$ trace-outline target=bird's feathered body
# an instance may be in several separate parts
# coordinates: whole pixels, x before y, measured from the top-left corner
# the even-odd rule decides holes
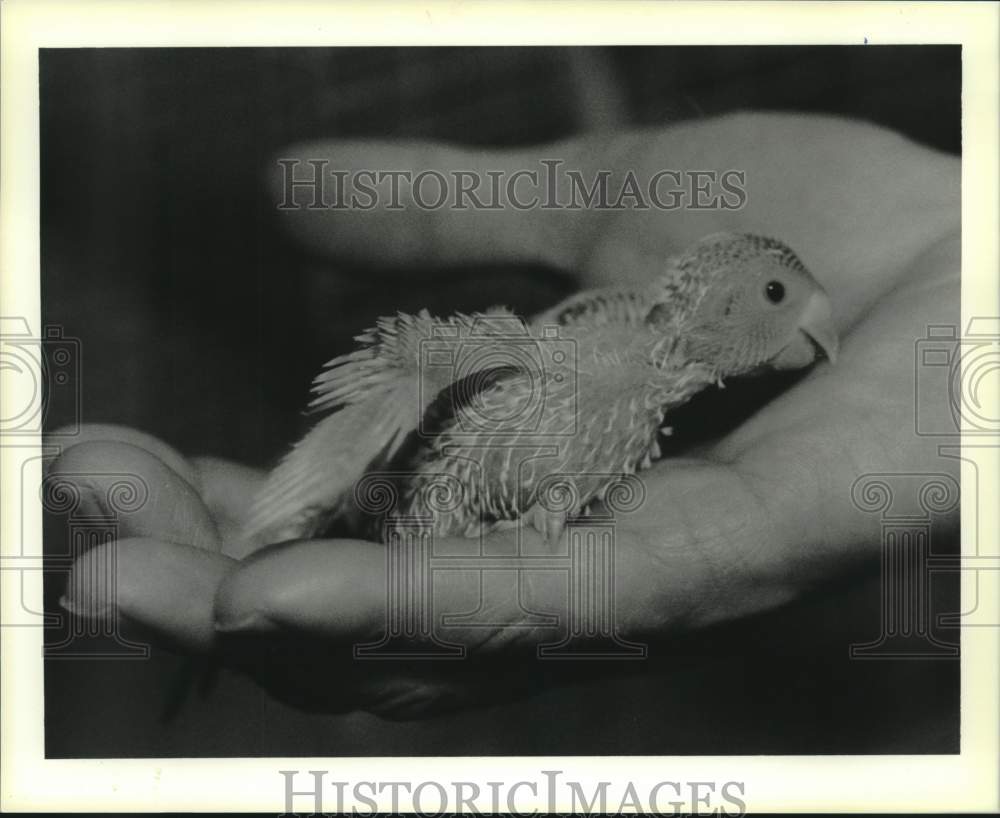
[[[558,535],[565,518],[586,509],[616,479],[646,467],[660,456],[658,436],[667,413],[722,377],[750,371],[773,360],[793,368],[811,362],[813,331],[805,342],[744,321],[749,339],[725,339],[727,324],[740,321],[740,289],[730,293],[721,269],[767,262],[767,276],[798,276],[823,293],[785,245],[759,237],[719,235],[702,241],[692,252],[667,262],[663,276],[642,290],[596,290],[575,295],[528,323],[504,309],[438,319],[425,312],[380,319],[376,327],[359,337],[360,349],[331,361],[315,381],[312,411],[329,411],[277,467],[258,499],[250,531],[268,541],[315,536],[340,517],[355,520],[358,535],[379,538],[386,513],[422,522],[440,536],[474,536],[494,526],[525,517],[550,536]],[[394,493],[396,503],[376,509],[366,494],[375,484]],[[562,502],[552,505],[543,495],[553,476],[558,476]],[[830,332],[825,327],[819,331],[830,354]]]
[[[465,403],[459,403],[420,444],[403,470],[409,472],[403,487],[402,513],[413,517],[426,516],[433,520],[434,533],[477,535],[481,526],[518,518],[530,510],[557,525],[561,514],[538,497],[545,477],[561,475],[563,489],[574,492],[573,513],[600,496],[616,475],[633,473],[660,456],[658,438],[666,410],[685,401],[713,380],[712,372],[691,361],[657,362],[659,338],[641,326],[598,333],[585,325],[563,327],[559,339],[576,354],[533,373],[517,369],[497,379]],[[436,486],[466,493],[462,500],[430,509],[425,495]]]

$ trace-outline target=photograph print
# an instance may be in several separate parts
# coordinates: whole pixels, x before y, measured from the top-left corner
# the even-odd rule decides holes
[[[5,317],[4,349],[36,344],[45,360],[45,522],[44,751],[47,759],[456,756],[945,755],[960,752],[959,459],[941,453],[964,426],[996,434],[996,419],[965,411],[962,376],[977,351],[995,349],[996,325],[962,326],[960,307],[962,46],[861,44],[854,46],[164,47],[44,48],[39,50],[41,328]]]

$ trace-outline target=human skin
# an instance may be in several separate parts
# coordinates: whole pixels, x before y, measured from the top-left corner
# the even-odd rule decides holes
[[[937,442],[914,434],[915,412],[946,422],[950,417],[946,393],[915,406],[914,345],[930,325],[959,323],[960,161],[914,144],[891,132],[863,123],[825,117],[745,113],[658,129],[590,137],[536,150],[493,155],[425,144],[319,143],[290,150],[286,156],[327,157],[340,168],[537,168],[538,157],[560,157],[569,168],[631,170],[646,179],[661,168],[745,170],[748,201],[742,210],[511,211],[290,211],[283,215],[293,236],[311,249],[377,266],[384,276],[406,275],[409,263],[541,262],[575,273],[582,287],[642,282],[662,259],[712,231],[731,230],[771,234],[793,247],[830,295],[842,346],[837,364],[822,363],[735,429],[686,457],[666,459],[642,474],[647,501],[616,522],[617,626],[623,638],[650,641],[779,607],[851,572],[877,563],[880,543],[878,521],[851,504],[851,485],[867,472],[956,472],[956,461],[938,457]],[[327,710],[365,708],[392,717],[412,717],[509,696],[538,676],[533,649],[553,636],[546,628],[443,629],[439,635],[468,649],[465,663],[353,662],[350,645],[378,639],[385,627],[385,556],[382,546],[357,540],[298,540],[252,554],[239,529],[263,473],[215,458],[189,458],[137,430],[93,425],[49,469],[77,483],[86,503],[102,503],[102,472],[139,474],[153,490],[150,502],[120,519],[117,548],[117,603],[123,619],[178,651],[215,657],[245,670],[276,695],[302,706]],[[525,607],[542,612],[566,606],[560,584],[538,575],[496,599],[496,620],[517,623]],[[434,602],[442,610],[468,610],[468,589],[457,574],[434,586]],[[87,563],[102,556],[92,551],[83,557],[67,587],[85,596]],[[526,548],[545,548],[535,532],[525,531]],[[516,535],[509,530],[491,536],[498,549]],[[84,608],[87,598],[67,598],[69,608]],[[957,531],[957,509],[943,523]]]

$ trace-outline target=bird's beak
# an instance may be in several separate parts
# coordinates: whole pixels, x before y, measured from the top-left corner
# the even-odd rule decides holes
[[[806,334],[832,364],[836,363],[839,344],[838,337],[833,323],[831,305],[828,297],[825,292],[817,291],[812,295],[807,303],[799,324],[799,329]]]
[[[771,367],[778,370],[791,370],[803,368],[813,363],[819,351],[833,364],[836,360],[838,349],[838,339],[832,320],[832,312],[828,296],[822,291],[816,291],[808,300],[799,320],[794,337],[770,363]]]

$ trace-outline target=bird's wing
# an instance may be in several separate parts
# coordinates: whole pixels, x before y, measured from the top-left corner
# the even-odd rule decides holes
[[[683,257],[674,256],[662,261],[657,260],[651,270],[648,284],[637,288],[610,287],[589,289],[570,296],[537,316],[532,323],[536,327],[555,324],[583,329],[612,326],[633,327],[648,323],[659,325],[662,330],[670,331],[669,324],[678,324],[683,311],[699,298],[706,285],[704,277],[692,270]]]
[[[624,325],[633,325],[639,323],[644,319],[650,308],[649,297],[645,291],[616,288],[602,288],[583,291],[570,296],[532,319],[535,326],[550,325],[590,327],[604,326],[609,324]]]
[[[496,366],[496,359],[484,354],[480,365],[472,354],[457,362],[463,344],[476,345],[478,337],[496,337],[502,321],[521,321],[506,310],[440,319],[432,317],[426,310],[415,316],[403,314],[378,320],[377,326],[357,338],[362,346],[354,352],[332,359],[314,381],[310,412],[329,412],[299,441],[272,472],[257,497],[245,533],[271,541],[314,535],[375,460],[392,458],[407,437],[417,429],[432,403],[457,380]]]

